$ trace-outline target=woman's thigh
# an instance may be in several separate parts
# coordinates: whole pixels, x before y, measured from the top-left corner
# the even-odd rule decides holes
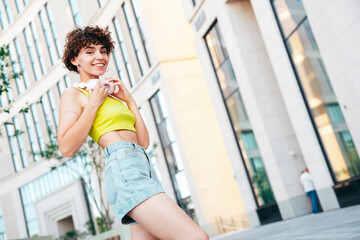
[[[145,229],[138,224],[135,224],[130,226],[131,240],[158,240],[158,238],[157,238]]]
[[[174,239],[186,239],[188,240],[195,239],[205,240],[209,238],[206,233],[172,200],[164,193],[159,193],[146,200],[130,211],[128,215],[136,221],[142,227],[155,236],[160,239],[165,239],[169,240]]]

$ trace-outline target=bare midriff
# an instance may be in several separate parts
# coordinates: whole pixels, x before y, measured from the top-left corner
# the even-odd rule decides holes
[[[104,149],[111,144],[117,142],[121,141],[125,141],[132,142],[138,144],[136,132],[135,132],[128,130],[119,130],[115,131],[112,131],[104,134],[99,138],[98,143],[102,149]]]

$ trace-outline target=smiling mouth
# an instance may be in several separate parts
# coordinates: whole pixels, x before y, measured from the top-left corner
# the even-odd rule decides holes
[[[93,66],[98,67],[104,67],[106,65],[104,64],[93,64]]]

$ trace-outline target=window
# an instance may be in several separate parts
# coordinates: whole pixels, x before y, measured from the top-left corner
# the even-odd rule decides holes
[[[46,72],[46,67],[45,62],[42,55],[41,48],[41,43],[39,41],[37,32],[35,27],[34,26],[33,22],[30,22],[30,27],[32,35],[33,40],[35,45],[35,49],[37,54],[38,60],[40,64],[42,74],[45,74]]]
[[[24,37],[25,37],[25,41],[27,46],[28,52],[30,59],[34,74],[35,79],[36,81],[40,79],[41,75],[40,70],[41,72],[39,64],[36,61],[35,56],[33,48],[33,46],[30,40],[30,36],[26,27],[23,31]]]
[[[50,103],[52,114],[52,116],[54,120],[56,128],[57,130],[59,117],[58,114],[57,107],[56,107],[57,105],[55,101],[54,95],[53,94],[51,90],[50,89],[47,93]]]
[[[6,26],[5,23],[5,21],[3,17],[3,14],[0,8],[0,24],[1,30],[4,30]]]
[[[22,162],[22,167],[25,168],[26,168],[28,164],[27,159],[27,155],[26,150],[24,144],[23,138],[25,133],[21,134],[16,134],[16,137],[19,149]],[[15,131],[21,131],[21,129],[19,125],[19,122],[18,117],[13,117],[13,119],[14,127]]]
[[[20,0],[15,0],[16,7],[17,11],[17,13],[20,13],[22,11],[22,7],[19,1]]]
[[[286,47],[288,51],[290,60],[293,64],[298,83],[303,95],[304,101],[309,111],[309,115],[312,121],[326,160],[329,164],[330,171],[335,182],[343,181],[353,177],[360,176],[360,160],[356,149],[336,97],[334,93],[316,43],[309,24],[305,10],[301,1],[291,0],[272,0],[273,8],[279,24]]]
[[[14,135],[15,133],[14,124],[13,122],[9,122],[9,124],[5,124],[5,127],[8,138],[11,153],[13,162],[14,164],[14,168],[16,172],[21,170],[22,165],[21,162],[21,157],[19,151],[18,144]]]
[[[14,38],[14,42],[15,48],[18,58],[19,63],[21,68],[22,74],[23,79],[25,84],[26,89],[30,88],[30,82],[28,78],[27,71],[25,69],[23,55],[20,46],[19,46],[17,38]]]
[[[136,18],[136,22],[139,33],[141,37],[143,47],[147,62],[149,68],[151,65],[147,50],[146,44],[146,40],[140,23],[140,14],[138,12],[138,8],[136,4],[136,1],[138,0],[132,0],[130,1],[131,5],[134,15]]]
[[[140,45],[140,39],[136,32],[132,16],[128,8],[128,5],[124,3],[122,6],[129,32],[131,37],[132,43],[136,56],[136,57],[140,71],[142,77],[143,76],[145,68],[145,65],[143,57],[141,52]]]
[[[207,45],[209,53],[218,82],[229,116],[238,144],[243,162],[248,176],[257,205],[260,206],[275,202],[275,200],[270,185],[256,140],[242,100],[237,82],[223,38],[217,23],[216,21],[208,33],[205,36],[205,41]]]
[[[33,120],[30,114],[31,113],[24,113],[24,117],[27,130],[27,132],[29,139],[31,150],[34,157],[34,161],[38,161],[39,160],[39,156],[34,154],[39,152],[39,142],[38,142],[36,134]]]
[[[60,189],[71,183],[75,180],[81,176],[74,176],[74,175],[71,169],[78,169],[79,165],[69,161],[63,166],[59,167],[52,171],[26,184],[19,189],[23,208],[24,210],[25,220],[29,237],[39,234],[39,229],[35,207],[35,203],[39,200]],[[78,171],[81,172],[81,170]]]
[[[47,14],[48,22],[49,22],[52,35],[52,37],[54,41],[57,53],[57,57],[60,57],[62,50],[60,49],[60,45],[58,40],[54,25],[54,22],[52,17],[50,8],[48,4],[46,2],[45,6],[46,14]]]
[[[178,204],[192,219],[196,220],[196,215],[193,206],[188,183],[183,167],[182,161],[178,147],[173,132],[170,122],[168,118],[168,115],[164,100],[161,92],[159,90],[150,100],[152,110],[154,119],[156,123],[157,129],[168,168]]]
[[[71,82],[68,76],[66,74],[64,77],[66,87],[70,87],[71,86]]]
[[[39,121],[38,114],[36,107],[33,103],[30,107],[31,112],[37,135],[37,136],[41,151],[45,151],[45,146],[44,141],[42,135],[41,129]],[[27,114],[26,112],[25,115]]]
[[[42,106],[46,122],[47,127],[47,131],[49,131],[53,132],[54,130],[53,125],[52,114],[50,109],[48,97],[46,95],[41,97]],[[50,138],[50,134],[49,132],[49,136]]]
[[[21,70],[17,64],[16,65],[17,58],[14,51],[12,46],[10,44],[9,46],[9,55],[11,62],[13,72],[20,72]],[[17,85],[17,90],[18,94],[20,94],[24,93],[25,89],[24,83],[20,77],[16,77],[15,79],[16,87]]]
[[[11,10],[10,8],[7,0],[3,0],[3,2],[7,18],[9,24],[12,23],[12,19],[13,21],[12,17]]]
[[[69,2],[72,13],[75,25],[80,26],[82,26],[82,23],[78,7],[77,2],[77,0],[69,0]]]
[[[118,44],[120,47],[121,52],[123,60],[125,65],[128,78],[129,80],[131,88],[132,87],[135,85],[135,81],[132,68],[130,63],[129,60],[128,54],[125,46],[124,43],[120,27],[118,22],[116,18],[113,18],[113,22],[117,39],[118,43]]]
[[[57,53],[56,53],[53,45],[54,43],[50,34],[50,32],[47,26],[47,22],[43,12],[41,11],[40,10],[39,15],[40,19],[42,28],[45,38],[48,50],[49,56],[50,56],[51,64],[54,65],[57,59]]]

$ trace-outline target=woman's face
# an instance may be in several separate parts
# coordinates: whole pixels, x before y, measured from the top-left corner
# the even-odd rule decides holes
[[[78,69],[80,76],[81,81],[86,81],[90,79],[98,78],[105,73],[109,62],[109,57],[106,49],[103,45],[99,45],[91,44],[90,46],[84,47],[81,49],[78,55],[72,62]]]

